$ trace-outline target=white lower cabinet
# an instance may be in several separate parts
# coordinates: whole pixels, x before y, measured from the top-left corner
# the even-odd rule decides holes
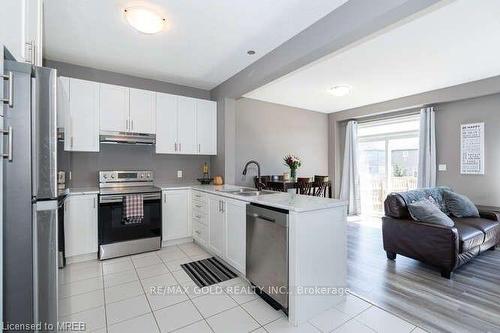
[[[224,198],[219,196],[214,195],[210,195],[208,200],[209,202],[209,247],[212,252],[222,258],[224,258],[226,253],[226,221],[224,211]]]
[[[70,257],[80,255],[96,253],[98,250],[98,233],[97,194],[83,194],[81,195],[70,195],[66,200],[64,204],[64,226],[65,248],[65,256]]]
[[[226,261],[239,271],[244,274],[246,273],[246,204],[248,203],[236,200],[225,199],[224,210],[226,223]]]
[[[173,240],[188,237],[192,237],[190,200],[190,190],[186,189],[177,189],[175,190],[164,190],[162,193],[163,206],[162,204],[162,240],[165,241]]]
[[[218,195],[206,194],[207,199],[206,209],[202,202],[193,200],[193,238],[208,249],[211,252],[221,258],[240,272],[245,274],[246,258],[246,202],[226,198]],[[204,239],[208,227],[208,243]],[[205,208],[207,213],[207,218],[204,218],[204,214]],[[193,198],[198,194],[200,192],[194,192]],[[201,208],[195,208],[196,205],[201,206]]]

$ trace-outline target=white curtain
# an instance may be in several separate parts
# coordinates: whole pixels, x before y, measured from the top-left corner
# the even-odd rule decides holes
[[[349,121],[346,128],[345,147],[344,154],[343,167],[341,183],[340,199],[348,201],[348,215],[359,215],[361,212],[360,197],[360,185],[358,169],[358,146],[357,142],[358,130],[357,132],[358,125],[356,121]]]
[[[435,127],[435,107],[429,107],[421,109],[420,114],[419,154],[418,165],[418,173],[417,182],[418,188],[432,187],[436,186],[436,150]]]

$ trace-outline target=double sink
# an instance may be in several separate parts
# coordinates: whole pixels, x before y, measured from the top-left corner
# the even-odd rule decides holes
[[[273,194],[277,192],[266,190],[258,190],[250,188],[242,188],[238,189],[222,189],[217,191],[224,193],[248,197],[253,196],[258,196],[262,195]]]

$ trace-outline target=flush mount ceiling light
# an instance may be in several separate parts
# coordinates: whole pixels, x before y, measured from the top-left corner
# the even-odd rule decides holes
[[[160,32],[163,28],[166,22],[166,19],[161,17],[160,15],[153,11],[149,9],[142,7],[132,7],[124,10],[124,14],[127,21],[131,26],[140,32],[147,34],[152,34]]]
[[[345,96],[351,93],[352,87],[348,85],[338,85],[329,89],[329,92],[333,95],[339,97]]]

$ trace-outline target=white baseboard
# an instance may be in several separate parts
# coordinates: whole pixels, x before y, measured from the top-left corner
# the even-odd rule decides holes
[[[187,243],[193,242],[193,238],[191,237],[186,237],[184,238],[176,239],[172,240],[162,241],[162,247],[170,246],[175,245]]]
[[[94,260],[97,260],[97,252],[94,252],[94,253],[78,255],[69,257],[66,257],[66,264],[69,264],[82,262]]]

